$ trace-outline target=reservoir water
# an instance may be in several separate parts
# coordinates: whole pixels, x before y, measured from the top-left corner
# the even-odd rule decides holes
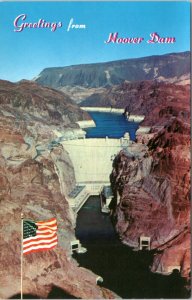
[[[121,114],[106,112],[107,113],[101,112],[89,112],[90,115],[95,122],[96,123],[96,127],[88,128],[86,130],[87,134],[86,137],[89,138],[98,138],[96,137],[104,138],[107,136],[110,138],[121,138],[124,134],[125,132],[129,132],[131,140],[135,140],[135,133],[139,126],[139,123],[127,121],[127,119]]]
[[[184,288],[184,283],[177,273],[169,276],[163,276],[159,274],[154,274],[149,270],[149,266],[152,261],[153,256],[152,252],[144,251],[133,252],[131,248],[122,244],[119,240],[115,232],[109,216],[101,213],[99,197],[91,196],[78,213],[76,231],[76,236],[81,242],[83,246],[87,248],[87,253],[81,254],[74,254],[74,258],[80,263],[80,265],[93,271],[93,272],[104,278],[103,286],[110,289],[123,298],[170,298],[174,299],[181,298],[188,298],[189,296]]]

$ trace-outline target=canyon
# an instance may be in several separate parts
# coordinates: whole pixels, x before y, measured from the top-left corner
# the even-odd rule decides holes
[[[143,157],[130,157],[124,150],[115,158],[111,180],[115,195],[119,195],[118,204],[114,210],[113,215],[115,222],[116,229],[119,233],[121,240],[128,245],[134,248],[139,248],[139,240],[141,236],[150,237],[150,244],[151,250],[155,250],[154,260],[151,266],[151,271],[169,275],[174,269],[178,269],[182,276],[189,279],[190,275],[190,191],[189,187],[190,183],[190,157],[189,153],[190,137],[190,129],[189,125],[183,125],[179,120],[175,119],[170,121],[167,125],[150,139],[148,143],[148,150],[144,153]]]
[[[151,126],[148,133],[138,133],[137,138],[137,145],[142,144],[147,145],[147,149],[142,156],[134,155],[130,155],[127,150],[121,151],[114,160],[113,169],[111,176],[111,183],[116,197],[114,201],[113,212],[113,216],[117,232],[118,232],[123,243],[137,249],[139,248],[139,241],[142,236],[150,238],[150,249],[155,251],[154,259],[151,265],[151,271],[164,274],[170,274],[174,269],[178,269],[183,277],[190,281],[190,116],[189,112],[190,104],[190,99],[189,86],[177,86],[169,83],[145,82],[139,83],[124,83],[121,87],[111,89],[111,94],[100,98],[100,106],[103,99],[107,102],[109,98],[114,106],[124,106],[126,110],[132,113],[143,113],[145,117],[144,121],[140,124],[141,128],[147,126]],[[118,92],[123,89],[122,95]]]
[[[137,132],[135,148],[135,154],[130,154],[129,147],[121,151],[116,157],[113,164],[113,170],[111,176],[111,185],[116,196],[112,205],[114,222],[122,242],[135,249],[139,249],[139,241],[142,236],[150,237],[151,249],[155,251],[154,260],[151,266],[151,271],[164,274],[170,274],[174,269],[178,269],[182,276],[190,280],[190,85],[177,85],[172,83],[153,81],[141,81],[137,82],[125,82],[117,86],[112,87],[103,93],[93,95],[81,103],[81,106],[97,106],[101,107],[124,108],[128,117],[134,114],[144,115],[145,119],[140,124],[140,128]],[[142,153],[139,145],[147,145],[146,150]],[[149,132],[144,132],[146,127]]]
[[[110,162],[110,181],[114,196],[110,206],[112,220],[121,241],[135,251],[139,251],[139,241],[141,237],[150,237],[150,249],[154,254],[150,268],[152,272],[168,275],[177,268],[189,290],[190,270],[190,96],[189,73],[189,52],[99,64],[95,64],[62,68],[49,68],[43,71],[35,81],[23,80],[17,83],[0,80],[0,161],[0,165],[1,244],[0,262],[4,269],[0,273],[0,298],[11,298],[20,294],[21,213],[27,218],[34,220],[41,220],[57,217],[59,245],[51,251],[33,253],[24,257],[23,274],[23,294],[43,298],[50,298],[55,289],[59,290],[61,296],[96,299],[115,299],[119,297],[113,292],[97,284],[98,275],[78,265],[77,261],[71,255],[70,242],[75,240],[76,217],[69,204],[67,196],[76,186],[76,170],[81,165],[74,166],[74,155],[70,156],[70,149],[62,139],[73,140],[83,133],[80,124],[92,121],[89,113],[79,107],[69,96],[72,90],[76,102],[81,102],[81,107],[106,107],[122,109],[126,118],[132,115],[143,115],[145,119],[141,122],[130,152],[129,145],[116,154]],[[63,92],[68,89],[68,96]],[[88,171],[92,172],[90,164]],[[11,287],[7,282],[12,282]],[[102,163],[98,164],[102,168]]]

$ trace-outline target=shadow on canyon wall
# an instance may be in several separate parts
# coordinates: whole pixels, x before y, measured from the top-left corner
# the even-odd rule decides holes
[[[81,298],[77,298],[67,293],[60,288],[55,286],[54,286],[50,293],[49,294],[47,298],[48,299],[79,299]],[[42,298],[29,294],[25,294],[24,296],[23,294],[23,299],[42,299]],[[21,299],[21,295],[20,294],[16,294],[18,295],[15,295],[8,299]]]

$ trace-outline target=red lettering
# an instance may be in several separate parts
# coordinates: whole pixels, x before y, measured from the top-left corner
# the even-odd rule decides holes
[[[151,38],[151,40],[148,40],[147,43],[154,43],[158,42],[159,37],[160,38],[158,34],[154,32],[155,33],[152,33],[150,34]]]
[[[118,33],[116,32],[117,33],[112,34],[114,33],[110,33],[107,41],[104,42],[106,43],[111,43],[109,42],[116,43],[116,41],[118,37]]]

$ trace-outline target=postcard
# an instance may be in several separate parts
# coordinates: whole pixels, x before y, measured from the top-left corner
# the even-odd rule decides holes
[[[0,3],[0,149],[0,208],[1,214],[0,299],[185,299],[191,296],[190,247],[190,85],[190,1],[6,1]]]

